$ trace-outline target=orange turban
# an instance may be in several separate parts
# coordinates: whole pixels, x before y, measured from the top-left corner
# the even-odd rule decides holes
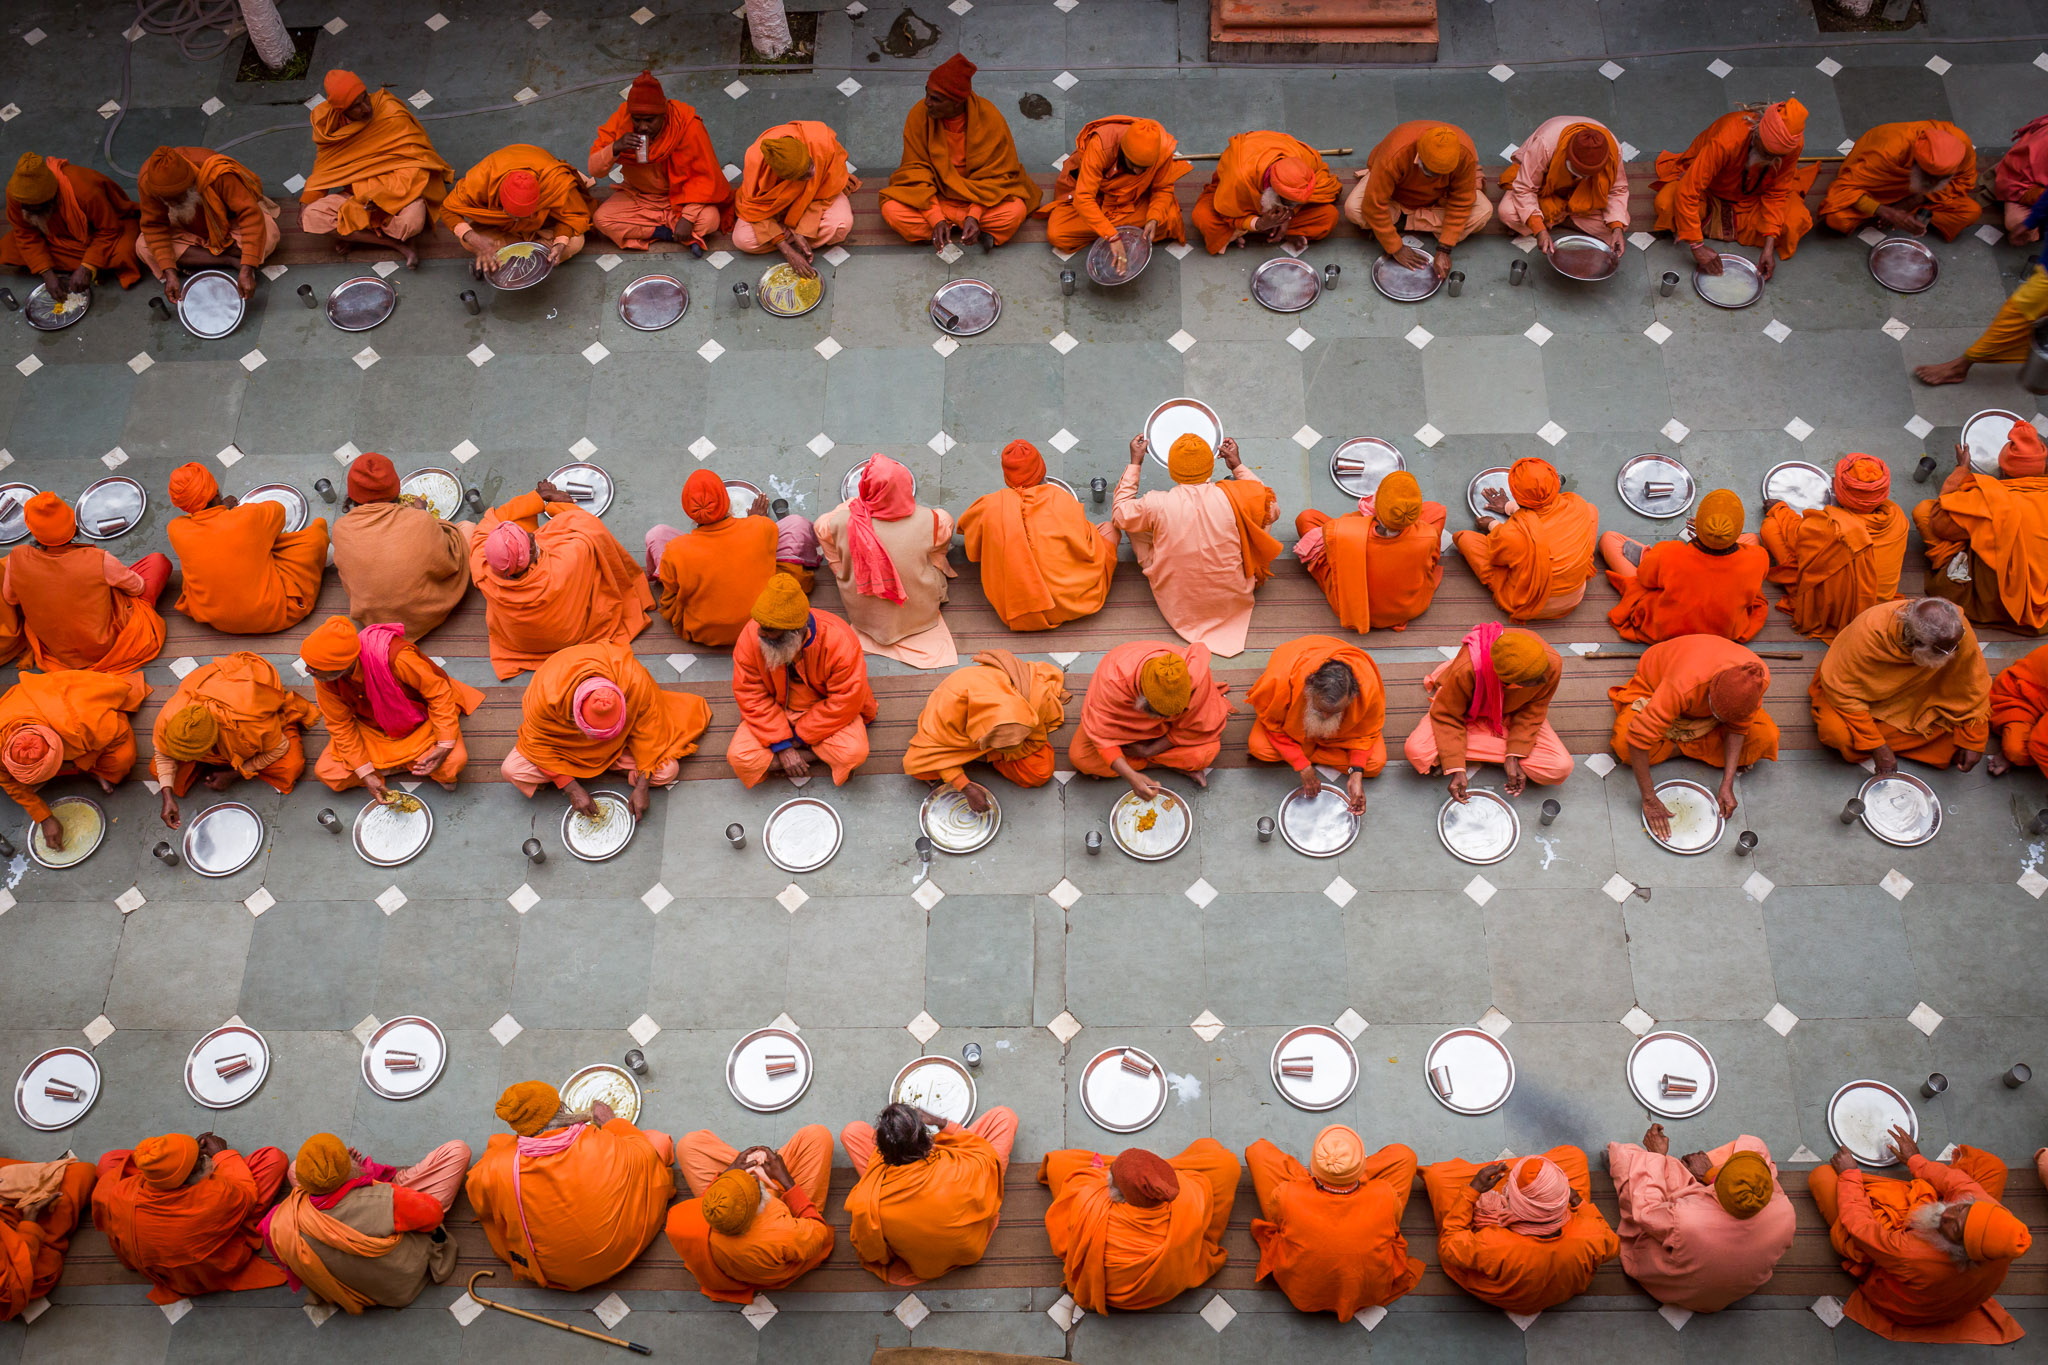
[[[1731,666],[1716,673],[1709,680],[1707,694],[1711,712],[1718,720],[1732,722],[1745,721],[1760,709],[1769,684],[1769,671],[1763,663],[1754,661]]]
[[[1423,133],[1417,143],[1417,159],[1424,170],[1432,176],[1448,175],[1457,165],[1460,157],[1461,145],[1457,131],[1448,124],[1437,124]]]
[[[1208,482],[1213,471],[1215,455],[1208,443],[1192,433],[1186,433],[1176,438],[1169,449],[1167,463],[1170,476],[1176,484],[1196,484]]]
[[[357,457],[349,466],[347,478],[347,495],[352,501],[361,504],[396,500],[400,494],[400,483],[394,464],[385,456],[376,452],[365,452]]]
[[[1942,127],[1930,123],[1920,126],[1913,143],[1913,160],[1915,165],[1928,174],[1943,177],[1952,176],[1961,170],[1969,149],[1969,144],[1962,138]]]
[[[1531,632],[1519,629],[1506,629],[1494,642],[1490,651],[1490,659],[1499,682],[1507,686],[1528,686],[1541,681],[1548,673],[1549,659],[1543,641]]]
[[[340,108],[346,108],[367,94],[366,85],[355,73],[338,68],[329,70],[324,77],[323,88],[327,100]]]
[[[773,575],[752,608],[752,619],[765,630],[787,631],[801,629],[809,619],[810,605],[801,585],[794,576],[785,571]]]
[[[644,70],[632,82],[625,102],[629,115],[650,116],[666,113],[668,102],[663,86],[649,71]]]
[[[300,658],[308,668],[320,672],[336,672],[353,667],[361,653],[358,631],[349,617],[331,616],[310,632],[301,645]]]
[[[1558,496],[1561,490],[1561,482],[1557,470],[1547,461],[1534,457],[1525,457],[1516,460],[1510,468],[1508,481],[1510,495],[1518,508],[1536,510],[1545,506]]]
[[[197,1140],[188,1134],[172,1133],[148,1138],[137,1144],[131,1155],[144,1183],[154,1189],[175,1189],[182,1185],[196,1167],[200,1153]]]
[[[1745,1220],[1754,1216],[1770,1203],[1775,1188],[1768,1163],[1763,1157],[1753,1151],[1738,1151],[1731,1156],[1718,1173],[1713,1185],[1716,1198],[1723,1208],[1735,1218]]]
[[[7,183],[6,196],[10,203],[40,205],[55,199],[59,192],[57,177],[41,155],[29,151],[19,158],[14,171]]]
[[[1296,204],[1306,202],[1314,190],[1315,176],[1312,167],[1300,158],[1292,156],[1282,156],[1273,163],[1267,172],[1267,185],[1281,197]]]
[[[523,219],[535,214],[540,204],[539,182],[531,171],[520,169],[508,173],[500,182],[498,189],[499,202],[503,210],[515,219]]]
[[[542,1133],[561,1108],[561,1098],[555,1087],[539,1080],[513,1084],[503,1092],[495,1107],[495,1114],[519,1135],[530,1137]]]
[[[1715,489],[1702,498],[1694,518],[1694,532],[1700,543],[1710,550],[1724,550],[1735,543],[1744,526],[1745,509],[1739,496],[1729,489]]]
[[[1808,112],[1805,106],[1795,98],[1769,105],[1762,113],[1758,127],[1759,140],[1764,151],[1775,157],[1798,154],[1803,148],[1803,135]]]
[[[809,150],[801,140],[795,137],[780,137],[765,140],[760,145],[763,160],[772,174],[780,181],[795,181],[803,176],[811,159]]]
[[[76,517],[72,508],[53,492],[43,491],[31,497],[25,505],[23,515],[25,524],[39,545],[52,547],[65,545],[75,537],[77,526]]]
[[[339,1137],[331,1133],[318,1133],[306,1140],[298,1151],[293,1172],[299,1187],[309,1195],[318,1196],[333,1193],[350,1179],[353,1169],[353,1157]]]
[[[216,717],[203,706],[189,705],[165,718],[159,751],[175,762],[196,762],[211,752],[219,736],[219,725]]]
[[[625,700],[622,690],[610,680],[602,677],[589,677],[578,684],[572,696],[572,710],[574,721],[583,734],[593,739],[606,740],[614,738],[622,732],[626,725]]]
[[[1997,1202],[1986,1198],[1969,1203],[1963,1230],[1963,1247],[1966,1255],[1974,1262],[2015,1260],[2031,1247],[2031,1233],[2023,1222]]]
[[[760,1204],[762,1191],[759,1180],[745,1169],[729,1169],[720,1174],[705,1190],[701,1198],[701,1210],[706,1221],[713,1230],[728,1236],[736,1236],[744,1232],[750,1224]]]
[[[1404,470],[1396,470],[1383,477],[1374,495],[1374,518],[1391,532],[1404,530],[1419,520],[1422,508],[1421,492],[1416,477]]]
[[[1162,126],[1154,120],[1139,118],[1132,121],[1119,139],[1119,150],[1123,158],[1132,166],[1141,169],[1148,168],[1157,164],[1164,150],[1164,131]]]
[[[1339,1190],[1355,1188],[1363,1167],[1365,1155],[1362,1140],[1352,1128],[1342,1125],[1332,1125],[1323,1129],[1314,1140],[1311,1153],[1310,1170],[1313,1177],[1326,1186]]]
[[[962,55],[955,53],[928,75],[926,86],[927,91],[957,102],[967,102],[972,96],[971,80],[978,68]]]
[[[1590,175],[1606,166],[1609,156],[1610,142],[1600,131],[1589,125],[1581,124],[1565,147],[1568,165]]]
[[[1175,717],[1186,711],[1192,700],[1192,680],[1186,661],[1181,655],[1169,652],[1148,659],[1139,670],[1140,692],[1154,712],[1162,717]]]
[[[196,167],[173,147],[159,146],[147,159],[138,173],[138,188],[143,195],[165,200],[177,198],[197,183]]]
[[[684,512],[698,525],[707,525],[729,518],[731,514],[731,498],[722,479],[709,469],[700,468],[688,475],[681,492],[681,505]]]
[[[1045,480],[1046,466],[1041,454],[1031,443],[1020,439],[1007,444],[1001,453],[1001,463],[1007,487],[1022,489],[1037,486]]]
[[[1846,509],[1859,512],[1873,512],[1888,499],[1890,488],[1890,470],[1884,463],[1866,454],[1854,453],[1842,458],[1835,467],[1833,485],[1837,503]]]
[[[41,724],[29,723],[20,726],[8,736],[0,761],[10,775],[23,785],[36,786],[55,777],[63,762],[62,741],[55,731]]]
[[[2013,426],[2007,442],[2001,450],[1998,459],[1999,475],[2008,478],[2038,477],[2048,472],[2048,448],[2037,429],[2029,422],[2022,421]]]
[[[1127,1203],[1140,1208],[1154,1207],[1173,1200],[1179,1192],[1179,1175],[1167,1161],[1144,1149],[1130,1148],[1120,1153],[1110,1165],[1111,1177]]]
[[[218,483],[205,467],[196,463],[187,463],[172,471],[168,485],[169,496],[174,506],[187,513],[192,513],[207,507],[219,494]]]

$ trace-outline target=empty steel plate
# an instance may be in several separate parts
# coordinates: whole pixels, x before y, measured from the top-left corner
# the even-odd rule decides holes
[[[24,512],[26,503],[40,491],[32,485],[24,483],[0,483],[0,544],[13,544],[27,537],[29,533],[25,521]]]
[[[42,331],[55,331],[67,328],[83,318],[91,307],[92,295],[91,288],[57,297],[51,294],[46,284],[39,283],[30,293],[24,311],[31,328]]]
[[[1692,284],[1699,297],[1713,306],[1731,310],[1745,308],[1755,303],[1763,293],[1763,280],[1757,265],[1745,257],[1731,253],[1719,253],[1723,269],[1720,275],[1709,275],[1695,269]]]
[[[246,868],[263,849],[265,830],[263,819],[250,807],[240,802],[226,802],[212,806],[187,821],[182,840],[182,852],[187,864],[200,875],[212,878],[229,876]]]
[[[1889,1134],[1893,1127],[1903,1127],[1916,1142],[1919,1136],[1916,1111],[1903,1094],[1889,1085],[1873,1079],[1861,1079],[1842,1086],[1831,1099],[1826,1113],[1830,1135],[1862,1163],[1873,1165],[1895,1165],[1899,1159]]]
[[[580,509],[601,517],[611,505],[615,491],[614,482],[609,474],[599,466],[583,461],[558,467],[547,479]]]
[[[1440,810],[1437,824],[1440,839],[1447,850],[1462,861],[1477,865],[1488,865],[1500,862],[1513,853],[1519,842],[1519,818],[1511,805],[1491,789],[1468,788],[1466,801],[1462,803],[1448,797]]]
[[[814,1073],[813,1060],[806,1044],[796,1033],[769,1026],[741,1037],[729,1054],[726,1069],[727,1086],[737,1101],[750,1110],[765,1113],[779,1112],[795,1104],[806,1091]]]
[[[984,812],[974,812],[963,793],[949,786],[942,786],[927,795],[919,810],[919,827],[938,850],[951,854],[966,854],[980,850],[994,840],[1001,826],[1002,810],[991,792],[989,808]]]
[[[1787,461],[1772,467],[1762,479],[1761,494],[1766,502],[1773,500],[1783,501],[1797,513],[1826,506],[1832,499],[1832,477],[1817,465],[1800,461]]]
[[[337,329],[349,332],[360,332],[372,329],[387,319],[395,307],[396,293],[388,281],[373,274],[353,277],[340,283],[329,294],[325,307],[328,320]]]
[[[956,279],[942,286],[932,295],[927,314],[940,330],[952,336],[972,336],[985,332],[994,326],[1002,313],[1002,299],[994,286],[979,279]]]
[[[124,535],[140,521],[148,505],[148,496],[141,484],[131,478],[116,476],[94,482],[81,493],[74,507],[79,534],[95,540],[110,540]]]
[[[659,331],[672,325],[686,314],[689,304],[688,288],[679,278],[665,274],[656,274],[641,277],[628,284],[621,293],[618,306],[620,317],[631,328],[645,332]]]
[[[1389,442],[1377,437],[1354,437],[1340,444],[1331,454],[1330,474],[1337,487],[1352,497],[1359,498],[1374,495],[1380,482],[1390,473],[1406,469],[1402,453]]]
[[[1941,801],[1928,783],[1913,774],[1900,771],[1887,776],[1871,776],[1861,786],[1857,796],[1865,803],[1861,821],[1869,831],[1886,843],[1902,847],[1915,847],[1929,842],[1940,832],[1943,814]]]
[[[497,266],[484,275],[484,279],[500,291],[511,292],[530,288],[546,279],[552,271],[554,263],[550,260],[547,244],[528,241],[508,244],[496,252]]]
[[[1130,282],[1145,270],[1154,246],[1143,226],[1118,228],[1117,235],[1126,248],[1126,268],[1120,275],[1114,269],[1109,243],[1111,239],[1099,238],[1088,248],[1085,259],[1086,273],[1094,283],[1112,287]]]
[[[1938,279],[1939,263],[1933,249],[1921,239],[1905,236],[1888,236],[1872,246],[1868,256],[1868,268],[1873,278],[1889,291],[1901,294],[1916,294],[1930,288]]]
[[[1585,282],[1598,282],[1609,278],[1617,271],[1623,252],[1609,247],[1602,239],[1587,234],[1575,233],[1552,234],[1553,251],[1547,258],[1551,268],[1564,277]]]
[[[1161,861],[1180,851],[1191,838],[1193,824],[1190,808],[1186,798],[1163,787],[1158,795],[1148,801],[1127,789],[1112,806],[1109,821],[1113,841],[1122,852],[1141,861]]]
[[[1323,784],[1317,797],[1305,797],[1299,785],[1290,790],[1279,805],[1276,821],[1285,842],[1298,853],[1317,858],[1336,856],[1351,847],[1361,827],[1361,818],[1350,811],[1343,778],[1319,767],[1318,771]]]
[[[797,317],[809,312],[821,302],[826,291],[822,275],[807,278],[801,277],[787,261],[770,266],[758,280],[756,295],[763,310],[780,317]]]
[[[2013,411],[1990,409],[1973,414],[1963,425],[1959,439],[1968,451],[1971,468],[1979,474],[1997,475],[1999,468],[1999,455],[2008,440],[2012,427],[2024,419]]]
[[[1459,1114],[1473,1116],[1487,1114],[1500,1107],[1513,1092],[1517,1072],[1511,1055],[1501,1041],[1478,1027],[1461,1027],[1442,1034],[1432,1045],[1424,1059],[1425,1081],[1441,1105]]]
[[[1641,454],[1625,462],[1617,473],[1617,489],[1624,502],[1633,510],[1646,517],[1664,519],[1681,515],[1691,507],[1696,493],[1695,482],[1687,467],[1676,458],[1660,454]]]
[[[793,873],[812,872],[828,863],[838,850],[843,836],[841,819],[830,805],[814,797],[798,797],[784,803],[771,812],[764,825],[762,841],[764,850],[770,861],[783,870]]]
[[[1166,465],[1171,445],[1182,434],[1193,434],[1201,438],[1213,451],[1219,446],[1222,436],[1220,419],[1213,409],[1199,400],[1183,397],[1169,400],[1156,407],[1146,420],[1144,428],[1150,458],[1162,467]]]
[[[1265,261],[1253,270],[1251,281],[1251,292],[1255,300],[1270,311],[1288,313],[1301,312],[1315,303],[1321,291],[1321,275],[1311,264],[1294,257],[1285,255]]]
[[[1475,517],[1499,516],[1487,507],[1484,494],[1487,489],[1498,489],[1506,499],[1507,514],[1512,515],[1518,508],[1509,489],[1509,467],[1493,467],[1480,471],[1473,479],[1468,488],[1468,504]]]
[[[310,518],[310,506],[307,498],[296,486],[284,483],[269,483],[253,488],[239,498],[240,504],[275,503],[285,508],[284,530],[289,533],[304,529]]]
[[[1421,251],[1431,259],[1415,268],[1401,266],[1392,255],[1381,255],[1371,266],[1371,282],[1385,297],[1400,302],[1418,302],[1431,298],[1442,286],[1445,280],[1434,271],[1435,255],[1428,242],[1414,235],[1404,235],[1401,240],[1404,246]]]
[[[181,298],[177,306],[179,321],[190,333],[203,339],[220,339],[234,332],[245,315],[246,301],[240,296],[237,275],[218,270],[204,270],[196,273],[183,281]]]

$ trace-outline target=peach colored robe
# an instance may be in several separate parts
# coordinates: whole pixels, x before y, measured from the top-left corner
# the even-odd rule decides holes
[[[901,604],[857,592],[847,535],[850,511],[844,502],[815,521],[814,528],[821,553],[838,583],[844,619],[857,631],[864,652],[883,655],[921,669],[950,667],[959,661],[954,641],[941,610],[948,599],[949,580],[958,575],[946,560],[955,521],[947,510],[917,504],[909,516],[895,520],[873,519],[872,528],[895,567],[906,598]]]
[[[1257,583],[1244,565],[1244,545],[1233,503],[1223,489],[1213,484],[1180,484],[1140,495],[1137,491],[1145,466],[1128,464],[1115,489],[1111,524],[1128,535],[1140,565],[1152,587],[1155,601],[1166,622],[1188,642],[1206,645],[1217,657],[1233,657],[1244,651]],[[1262,525],[1270,524],[1278,512],[1269,488]],[[1250,469],[1241,465],[1232,476],[1240,481],[1259,482]]]
[[[1762,1287],[1792,1243],[1797,1219],[1765,1143],[1745,1134],[1707,1153],[1711,1177],[1739,1150],[1762,1156],[1776,1185],[1767,1205],[1748,1219],[1738,1219],[1721,1206],[1711,1183],[1701,1183],[1677,1157],[1653,1154],[1635,1144],[1609,1143],[1609,1162],[1619,1206],[1620,1255],[1624,1270],[1657,1300],[1697,1312],[1716,1312]]]

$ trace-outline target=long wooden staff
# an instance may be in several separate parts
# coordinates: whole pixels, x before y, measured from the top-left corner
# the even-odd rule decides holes
[[[537,1314],[486,1299],[477,1292],[478,1279],[495,1276],[495,1271],[487,1269],[475,1272],[470,1278],[467,1291],[472,1299],[484,1307],[510,1314],[642,1355],[652,1355],[651,1348],[646,1346],[565,1323]]]
[[[1192,154],[1176,153],[1177,159],[1191,162],[1219,160],[1222,152]],[[1317,155],[1325,157],[1338,156],[1348,156],[1354,153],[1354,148],[1345,148],[1317,149]]]
[[[1796,661],[1820,657],[1819,652],[1778,651],[1774,650],[1751,650],[1760,658]],[[1633,660],[1642,658],[1642,652],[1634,652],[1607,650],[1596,650],[1581,656],[1583,658],[1599,660]]]

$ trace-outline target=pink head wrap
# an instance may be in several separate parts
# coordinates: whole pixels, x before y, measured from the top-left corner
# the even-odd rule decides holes
[[[793,514],[778,520],[776,560],[781,563],[792,563],[815,569],[820,564],[820,552],[813,524],[810,519]]]
[[[502,576],[524,571],[532,562],[532,545],[529,533],[522,527],[512,522],[500,522],[485,540],[485,556],[488,567]]]
[[[1507,629],[1497,621],[1476,626],[1461,642],[1470,654],[1474,672],[1474,688],[1467,716],[1468,723],[1476,723],[1482,732],[1505,736],[1505,691],[1492,660],[1493,645]]]
[[[908,517],[916,508],[912,477],[903,465],[878,452],[865,464],[857,497],[849,505],[848,544],[854,570],[855,588],[859,593],[902,605],[907,596],[893,562],[872,529],[873,520],[896,521]]]
[[[1547,1236],[1560,1230],[1570,1214],[1571,1185],[1563,1169],[1546,1157],[1527,1157],[1511,1164],[1507,1175],[1494,1188],[1479,1195],[1474,1207],[1474,1227],[1500,1227],[1529,1236]]]
[[[608,740],[617,737],[626,726],[625,700],[622,692],[614,682],[602,677],[590,677],[579,683],[572,696],[572,713],[579,730],[591,739]]]

